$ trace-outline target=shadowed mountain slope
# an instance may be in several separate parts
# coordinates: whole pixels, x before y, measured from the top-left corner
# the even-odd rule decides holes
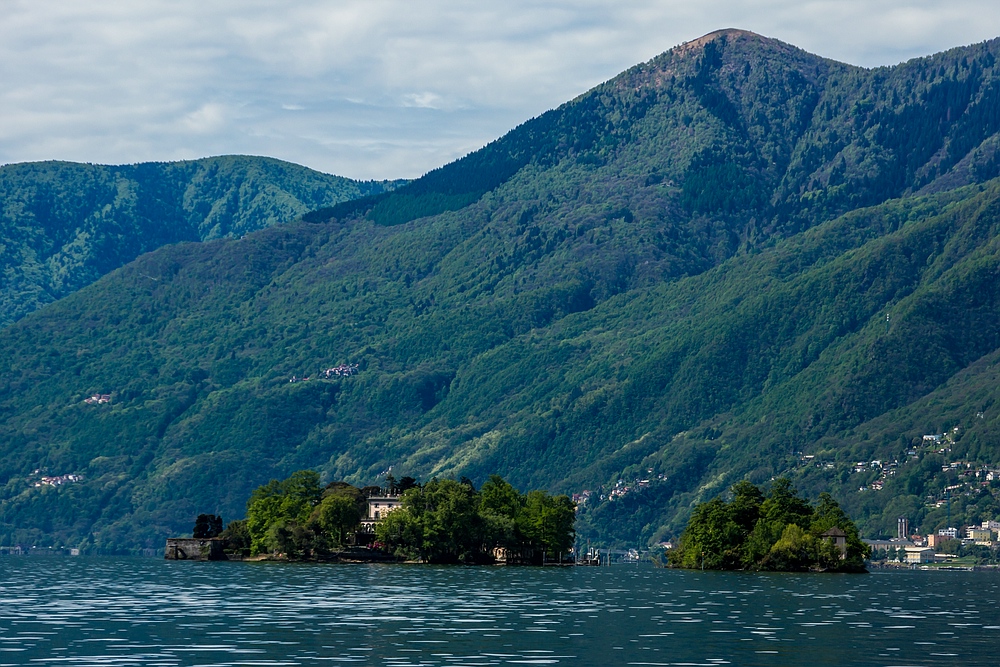
[[[0,326],[11,323],[42,306],[68,294],[149,251],[167,244],[241,235],[296,218],[306,212],[330,204],[385,191],[398,183],[360,182],[325,174],[267,157],[224,156],[191,161],[111,166],[54,162],[9,164],[0,169]]]

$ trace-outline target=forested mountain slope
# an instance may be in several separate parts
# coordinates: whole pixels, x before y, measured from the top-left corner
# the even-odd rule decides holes
[[[391,189],[395,182],[360,182],[325,174],[271,158],[228,156],[189,161],[112,166],[55,162],[10,164],[0,167],[0,326],[7,325],[40,307],[70,293],[145,253],[166,244],[242,235],[273,224],[294,220],[307,211]]]
[[[999,354],[996,252],[1000,187],[995,150],[1000,122],[997,40],[874,71],[835,63],[750,33],[726,30],[674,49],[515,129],[483,149],[394,191],[315,211],[301,221],[235,238],[162,247],[0,332],[0,540],[27,542],[69,541],[89,548],[160,547],[165,534],[185,531],[199,511],[237,518],[252,487],[300,468],[319,468],[327,478],[370,484],[386,471],[417,476],[501,474],[519,486],[592,493],[581,513],[581,535],[606,542],[656,540],[676,533],[689,507],[746,475],[756,483],[790,473],[810,492],[832,485],[871,533],[894,524],[899,502],[933,522],[927,498],[941,483],[942,453],[904,453],[921,434],[949,429],[954,454],[997,466],[992,355]],[[876,491],[871,471],[855,473],[856,459],[911,457]],[[358,363],[356,375],[319,377],[319,370]],[[83,478],[53,487],[38,480],[68,473]],[[983,512],[994,496],[988,491],[968,507]],[[110,394],[110,403],[85,404],[93,393]]]

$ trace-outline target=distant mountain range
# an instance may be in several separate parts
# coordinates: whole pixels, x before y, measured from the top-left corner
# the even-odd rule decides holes
[[[921,528],[1000,514],[999,486],[985,477],[1000,461],[996,355],[1000,354],[1000,80],[998,39],[872,71],[837,63],[751,33],[729,29],[680,46],[521,126],[481,150],[401,187],[318,208],[295,221],[235,238],[162,246],[0,331],[0,542],[77,545],[94,551],[161,546],[164,535],[186,531],[200,511],[237,519],[253,486],[304,467],[359,484],[376,483],[385,472],[420,477],[501,474],[517,486],[578,493],[580,537],[603,543],[652,543],[678,534],[693,504],[746,477],[757,484],[787,474],[809,495],[830,489],[868,535],[894,533],[898,515]],[[357,374],[325,376],[324,369],[358,363]],[[40,479],[73,474],[82,479],[56,485]],[[109,394],[110,402],[84,403],[93,394]],[[227,222],[214,237],[239,229]]]
[[[29,313],[84,286],[141,255],[167,244],[243,235],[277,223],[290,221],[309,211],[353,199],[390,190],[401,182],[361,182],[322,173],[271,158],[227,156],[190,161],[112,166],[55,162],[11,164],[0,167],[0,326],[7,325]]]

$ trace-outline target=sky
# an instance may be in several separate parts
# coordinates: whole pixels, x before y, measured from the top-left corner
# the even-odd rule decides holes
[[[999,0],[445,0],[101,0],[3,0],[0,21],[0,163],[55,159],[106,164],[188,159],[223,154],[269,155],[326,172],[361,179],[412,178],[475,150],[521,123],[678,44],[720,28],[742,28],[784,41],[823,56],[865,67],[884,65],[1000,36]]]

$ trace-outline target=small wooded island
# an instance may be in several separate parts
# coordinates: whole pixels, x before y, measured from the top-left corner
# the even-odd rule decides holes
[[[574,541],[575,506],[567,496],[534,491],[523,494],[495,474],[477,491],[470,480],[433,479],[422,485],[412,478],[387,476],[387,486],[358,488],[341,481],[322,486],[316,471],[298,471],[283,481],[274,480],[254,490],[247,504],[247,519],[230,522],[222,531],[221,520],[213,515],[199,515],[192,539],[168,539],[166,558],[175,559],[219,560],[229,558],[275,558],[285,560],[400,560],[433,563],[489,564],[493,563],[532,564],[563,562]]]
[[[747,480],[732,486],[730,502],[718,497],[696,506],[676,548],[668,552],[667,561],[670,566],[690,569],[795,571],[865,572],[864,561],[869,555],[869,547],[861,541],[855,524],[828,493],[821,494],[815,507],[800,497],[787,478],[778,478],[772,482],[766,493]]]

